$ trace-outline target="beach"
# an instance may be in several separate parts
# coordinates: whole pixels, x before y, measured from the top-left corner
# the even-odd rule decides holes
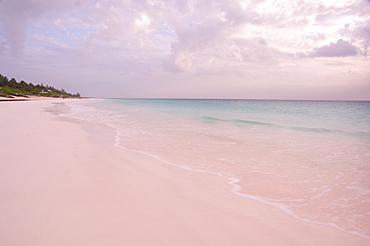
[[[369,245],[370,239],[326,225],[308,222],[286,213],[277,207],[267,205],[262,202],[234,194],[232,181],[216,173],[190,170],[179,166],[171,165],[152,155],[122,147],[115,141],[117,132],[108,126],[91,122],[86,122],[60,116],[70,110],[63,100],[42,100],[22,102],[0,102],[0,157],[0,210],[2,214],[0,222],[0,245],[6,246],[17,245],[207,245]]]
[[[44,100],[59,100],[60,98],[47,97],[31,95],[26,95],[28,96],[22,95],[13,96],[9,95],[7,96],[5,95],[0,95],[0,101],[8,102],[13,101],[27,101]]]

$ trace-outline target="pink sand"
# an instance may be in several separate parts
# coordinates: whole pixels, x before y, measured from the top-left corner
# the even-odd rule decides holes
[[[31,101],[27,102],[0,102],[0,246],[24,245],[47,246],[56,245],[213,245],[340,245],[370,245],[369,240],[325,226],[308,223],[292,217],[275,208],[232,194],[230,186],[224,178],[210,174],[188,171],[174,166],[170,166],[148,156],[123,150],[114,146],[110,136],[101,136],[102,132],[94,135],[92,126],[88,131],[76,122],[63,121],[59,116],[48,111],[55,101]],[[108,130],[103,134],[110,134]]]

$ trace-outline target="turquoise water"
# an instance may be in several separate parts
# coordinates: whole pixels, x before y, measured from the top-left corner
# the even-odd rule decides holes
[[[289,101],[227,100],[135,99],[104,99],[69,103],[73,111],[68,116],[92,123],[106,124],[116,132],[114,143],[119,147],[148,154],[166,163],[194,171],[201,171],[223,176],[230,185],[230,191],[238,195],[253,199],[277,207],[298,219],[331,226],[370,239],[370,102]]]

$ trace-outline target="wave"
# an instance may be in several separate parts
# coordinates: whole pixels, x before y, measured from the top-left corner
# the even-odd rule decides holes
[[[263,122],[253,121],[238,119],[230,119],[232,120],[223,119],[215,118],[217,117],[202,116],[201,118],[208,121],[221,122],[229,122],[242,124],[249,125],[256,125],[271,126],[275,126],[274,124],[268,123]]]
[[[332,222],[319,222],[305,218],[295,214],[289,207],[279,202],[279,200],[276,200],[266,197],[248,194],[241,191],[242,187],[240,184],[241,179],[231,176],[225,175],[221,173],[208,170],[205,170],[183,165],[171,162],[164,159],[154,154],[143,151],[128,148],[121,144],[121,131],[111,124],[106,124],[110,127],[115,131],[114,144],[115,147],[128,151],[142,154],[153,158],[161,162],[184,169],[189,171],[196,172],[205,173],[218,176],[228,180],[227,184],[228,183],[231,187],[231,192],[234,194],[245,198],[254,200],[266,205],[274,207],[280,210],[288,215],[292,217],[309,223],[331,227],[335,229],[340,231],[358,236],[370,240],[370,236],[361,233],[356,231],[351,230],[347,230]]]
[[[65,114],[61,114],[61,115],[72,118],[76,118],[83,120],[103,123],[110,127],[115,132],[114,139],[114,146],[125,150],[142,154],[149,156],[157,160],[170,165],[179,167],[186,170],[196,172],[201,172],[216,175],[225,179],[230,186],[230,191],[236,195],[257,201],[267,205],[275,207],[293,217],[310,223],[329,226],[338,230],[356,235],[370,240],[370,236],[359,233],[361,232],[347,230],[334,223],[322,223],[314,221],[301,217],[293,212],[289,207],[278,201],[265,197],[248,194],[247,192],[242,191],[242,187],[238,178],[231,175],[227,175],[210,170],[203,170],[200,166],[200,168],[193,167],[171,162],[160,156],[150,153],[125,147],[121,141],[123,137],[122,132],[116,125],[117,115],[109,111],[96,109],[96,108],[79,105],[71,108],[72,112]],[[206,122],[233,124],[239,127],[248,126],[273,127],[277,129],[284,129],[304,132],[327,133],[335,132],[335,130],[330,130],[323,128],[295,127],[284,126],[270,123],[256,121],[252,121],[240,119],[221,119],[207,116],[203,116],[202,119],[208,121]]]
[[[284,127],[291,130],[293,130],[306,132],[323,133],[345,133],[344,131],[336,130],[331,130],[323,128],[319,128],[303,127]]]
[[[235,125],[240,127],[247,126],[254,126],[271,127],[279,129],[286,129],[301,132],[307,132],[323,134],[333,134],[350,135],[358,137],[369,138],[370,138],[369,133],[367,132],[351,132],[343,130],[334,129],[320,128],[311,127],[297,126],[286,126],[270,123],[265,122],[255,121],[240,119],[222,119],[214,117],[208,116],[202,116],[201,119],[206,122],[209,123],[223,123],[221,122],[227,123],[231,123]]]

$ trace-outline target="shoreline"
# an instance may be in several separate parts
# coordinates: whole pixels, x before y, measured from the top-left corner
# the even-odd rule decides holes
[[[42,96],[37,96],[29,95],[27,96],[16,96],[8,97],[0,96],[0,102],[6,102],[23,101],[30,101],[47,100],[59,100],[72,99],[76,99],[74,98],[68,98],[62,99],[64,98],[58,98]]]
[[[4,130],[0,134],[0,139],[7,139],[0,151],[3,160],[1,165],[0,195],[3,202],[0,206],[5,216],[0,225],[0,245],[111,245],[115,244],[138,245],[334,245],[367,245],[369,240],[322,225],[317,225],[299,220],[288,215],[276,208],[236,195],[230,191],[230,184],[222,177],[207,173],[190,171],[178,166],[171,166],[153,157],[123,149],[115,146],[113,130],[59,116],[54,103],[63,105],[64,99],[52,100],[33,101],[28,103],[14,102],[0,105],[0,121]]]
[[[370,237],[355,231],[348,231],[342,228],[336,224],[327,222],[318,222],[308,219],[300,217],[290,210],[282,205],[275,202],[269,198],[253,195],[247,193],[243,193],[242,190],[246,188],[240,184],[241,180],[238,178],[233,178],[216,172],[208,171],[200,169],[196,169],[167,161],[155,155],[145,152],[133,149],[130,149],[120,145],[120,135],[119,131],[115,130],[116,134],[114,144],[115,146],[129,152],[139,153],[153,158],[159,161],[168,165],[176,167],[187,171],[194,172],[202,173],[210,175],[214,175],[224,179],[229,186],[229,190],[234,194],[241,197],[252,200],[270,207],[279,209],[281,211],[285,214],[300,221],[316,225],[330,227],[334,229],[339,231],[357,236],[365,239],[370,240]]]

